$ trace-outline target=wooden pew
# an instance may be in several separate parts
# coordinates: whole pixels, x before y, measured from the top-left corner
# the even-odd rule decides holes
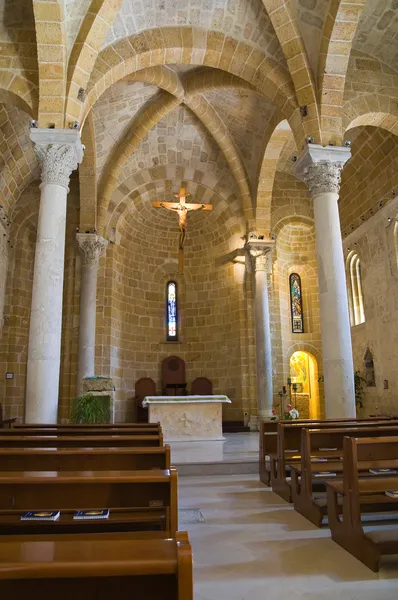
[[[300,419],[292,421],[260,421],[259,448],[259,477],[261,482],[268,486],[271,485],[271,468],[269,459],[271,454],[276,456],[277,452],[277,441],[278,425],[281,424],[296,427],[311,426],[315,427],[318,423],[321,426],[330,426],[331,423],[342,424],[354,422],[356,423],[369,422],[380,422],[390,421],[392,417],[386,416],[381,417],[350,419],[345,418],[339,419],[326,419],[322,420],[310,419]]]
[[[291,484],[292,498],[295,509],[317,526],[321,527],[323,519],[327,514],[327,503],[325,491],[325,484],[331,477],[315,477],[314,472],[330,471],[338,474],[332,477],[334,481],[342,477],[344,466],[343,459],[343,448],[345,436],[363,437],[376,436],[380,438],[398,434],[398,426],[382,427],[374,427],[335,429],[301,429],[301,455],[297,462],[288,464],[291,469]],[[364,463],[361,467],[361,477],[369,477],[369,469],[371,465]],[[327,447],[336,449],[325,451],[319,449]],[[324,459],[328,462],[318,462],[318,458]]]
[[[193,600],[193,581],[192,550],[186,532],[177,532],[174,539],[163,539],[143,534],[128,534],[38,536],[34,539],[30,536],[0,538],[0,586],[2,597],[23,600],[27,598],[56,598],[60,600],[107,600],[118,597],[151,600]]]
[[[398,512],[398,499],[391,498],[385,495],[386,490],[398,490],[398,476],[376,476],[364,478],[359,477],[363,464],[370,464],[375,467],[397,466],[398,448],[398,437],[372,438],[358,439],[354,437],[346,437],[344,441],[344,458],[343,481],[327,482],[328,510],[328,517],[331,534],[333,540],[352,554],[372,570],[376,572],[380,569],[381,556],[391,554],[398,554],[398,530],[380,525],[376,530],[366,533],[363,528],[361,517],[361,512],[387,511]],[[340,514],[339,497],[343,498],[342,520]]]
[[[70,436],[3,436],[0,430],[0,448],[46,448],[50,447],[57,448],[105,447],[126,447],[163,446],[163,434],[155,435],[141,435],[125,436],[121,435],[89,436],[80,436],[76,435]]]
[[[87,424],[83,423],[77,424],[73,423],[63,424],[36,424],[16,423],[14,428],[32,428],[51,429],[55,427],[59,429],[72,427],[75,428],[89,428],[93,429],[97,428],[102,429],[115,429],[132,428],[152,428],[157,426],[161,429],[160,423],[137,423],[133,422],[131,423],[109,423]]]
[[[302,425],[287,423],[281,423],[278,425],[277,444],[277,452],[270,454],[271,483],[273,491],[279,495],[288,502],[292,502],[292,496],[291,483],[287,478],[287,474],[290,474],[290,470],[287,466],[287,460],[290,464],[299,463],[300,459],[301,437],[301,431],[303,428],[314,427],[312,424]],[[354,422],[356,421],[325,422],[317,423],[315,427],[321,431],[332,427],[340,431],[345,428],[350,427],[354,427],[358,429],[364,429],[368,427],[372,427],[383,428],[398,425],[398,421],[387,420],[375,423],[372,421],[368,421]],[[325,442],[324,447],[335,447]],[[292,460],[293,456],[297,457]]]
[[[37,472],[30,471],[20,472],[0,472],[0,534],[7,535],[34,533],[68,533],[117,531],[162,530],[170,537],[174,537],[178,527],[177,471],[173,468],[169,470],[131,471],[111,471]],[[37,510],[61,510],[60,520],[53,522],[43,522],[21,521],[20,517],[24,512]],[[72,518],[75,510],[103,509],[107,507],[110,511],[109,519],[77,521]]]
[[[51,448],[0,448],[0,471],[73,471],[130,470],[170,469],[170,446],[166,445],[162,447],[108,448],[63,448],[59,449]]]
[[[121,436],[130,435],[158,435],[162,432],[156,424],[155,426],[146,428],[111,428],[104,429],[85,427],[87,428],[48,428],[44,429],[40,428],[14,428],[5,430],[0,432],[0,436],[8,436],[12,437],[19,436],[46,436],[50,435],[59,437],[60,436],[96,436],[117,435]]]

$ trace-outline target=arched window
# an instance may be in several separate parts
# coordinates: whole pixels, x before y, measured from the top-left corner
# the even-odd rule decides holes
[[[348,272],[349,296],[350,311],[351,325],[354,326],[365,322],[364,307],[361,277],[360,260],[358,254],[354,253],[350,253],[347,260]]]
[[[373,356],[370,350],[368,348],[364,357],[365,374],[365,378],[367,387],[376,387],[374,365]]]
[[[178,292],[177,283],[174,281],[168,281],[166,288],[166,337],[167,341],[178,341]]]
[[[289,278],[290,298],[291,309],[292,323],[292,333],[304,333],[303,313],[302,300],[302,295],[301,280],[300,276],[296,273],[292,273]]]

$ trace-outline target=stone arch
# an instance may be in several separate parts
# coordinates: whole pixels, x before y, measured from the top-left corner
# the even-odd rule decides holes
[[[257,229],[269,236],[271,227],[271,214],[272,196],[277,168],[279,159],[287,141],[293,136],[291,129],[286,120],[281,120],[275,127],[271,135],[266,147],[260,171],[257,193],[256,212],[256,221]]]
[[[289,73],[271,58],[247,44],[233,39],[220,32],[209,31],[196,27],[165,27],[140,33],[118,41],[104,49],[98,56],[88,87],[88,94],[81,112],[81,122],[102,94],[113,83],[137,71],[147,67],[171,64],[190,64],[214,67],[235,75],[250,83],[261,93],[277,105],[287,120],[292,117],[298,107],[294,89]],[[301,122],[295,122],[293,129],[297,138],[303,140],[305,136]],[[130,50],[126,55],[126,44]]]
[[[355,326],[365,322],[364,304],[360,263],[360,258],[357,252],[350,251],[346,260],[346,274],[348,285],[348,291],[349,307],[351,326]]]

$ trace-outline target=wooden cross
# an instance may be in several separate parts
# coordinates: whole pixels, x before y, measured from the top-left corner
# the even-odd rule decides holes
[[[182,186],[179,193],[174,196],[179,199],[179,202],[152,202],[152,206],[156,208],[164,208],[176,212],[178,217],[180,233],[179,242],[179,272],[183,273],[183,250],[186,237],[187,225],[187,216],[188,212],[201,210],[210,211],[212,210],[212,205],[208,204],[186,203],[186,198],[191,195]]]

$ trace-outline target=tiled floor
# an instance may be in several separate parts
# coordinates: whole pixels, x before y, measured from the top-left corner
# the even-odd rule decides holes
[[[194,553],[195,571],[195,600],[398,600],[398,556],[384,564],[379,574],[373,573],[330,539],[328,528],[319,530],[286,503],[259,482],[257,475],[232,475],[213,477],[180,477],[180,509],[199,509],[205,519],[205,523],[183,525],[189,532]]]
[[[230,433],[225,435],[225,441],[182,442],[171,442],[171,460],[172,464],[198,463],[233,462],[258,461],[258,433]]]

